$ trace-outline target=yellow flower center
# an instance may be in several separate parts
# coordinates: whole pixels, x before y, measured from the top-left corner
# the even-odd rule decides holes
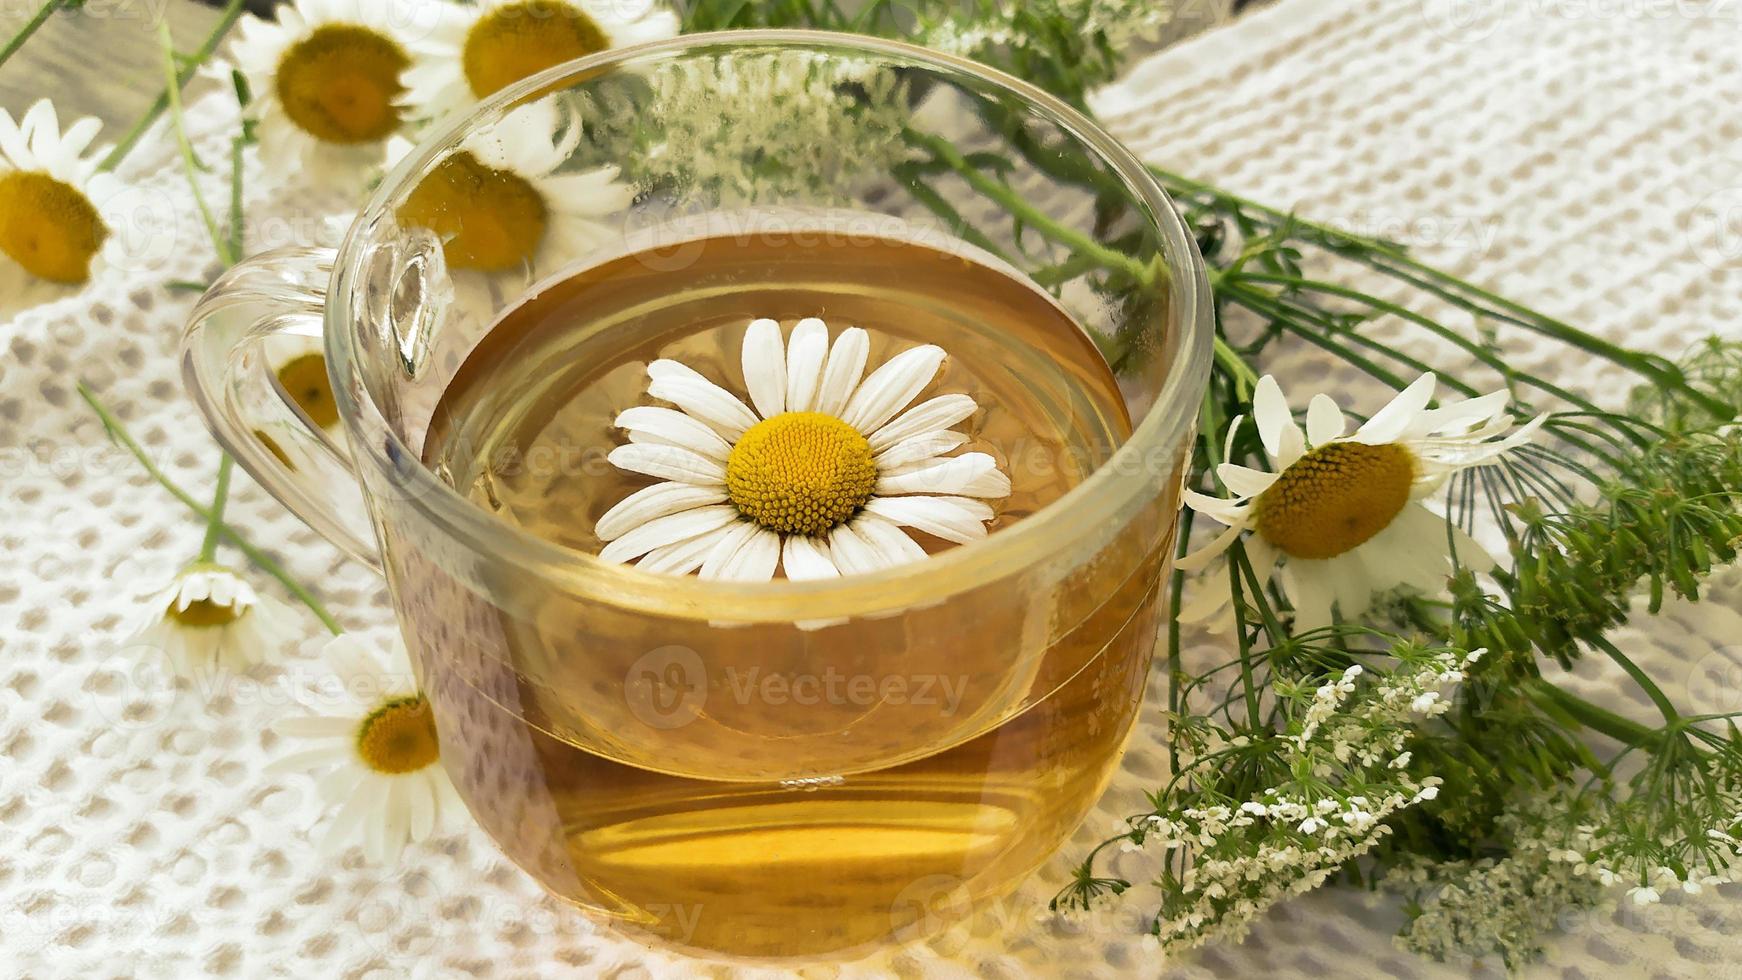
[[[291,400],[319,427],[328,428],[337,422],[338,414],[323,355],[319,353],[306,353],[287,362],[276,371],[277,380]]]
[[[55,283],[76,284],[89,280],[90,265],[109,233],[92,202],[77,189],[42,172],[13,172],[0,175],[0,249],[33,276]]]
[[[350,24],[325,24],[286,51],[278,64],[275,83],[277,96],[291,122],[319,140],[339,144],[358,144],[379,141],[390,135],[400,125],[400,110],[393,104],[403,90],[399,78],[411,61],[399,44],[374,30]]]
[[[530,258],[544,237],[549,216],[544,196],[526,179],[510,171],[489,168],[468,152],[459,152],[441,161],[409,194],[397,213],[403,223],[432,230],[444,240],[444,253],[450,267],[494,271],[504,270]]]
[[[356,743],[359,756],[368,767],[378,773],[394,775],[418,771],[436,762],[440,754],[436,730],[428,701],[421,694],[388,701],[378,707],[361,721],[357,730]]]
[[[215,603],[208,599],[202,599],[189,603],[185,609],[177,610],[172,603],[168,611],[168,617],[183,627],[205,628],[227,625],[240,619],[243,612],[233,605],[224,605]]]
[[[1314,560],[1330,559],[1356,548],[1387,527],[1409,501],[1416,472],[1415,458],[1408,448],[1397,444],[1370,445],[1352,442],[1336,442],[1314,449],[1289,466],[1257,500],[1257,528],[1264,538],[1291,557]]]
[[[816,412],[791,412],[775,416],[753,425],[734,445],[726,465],[727,496],[742,514],[764,527],[785,534],[819,535],[848,520],[871,496],[878,476],[867,439],[839,418]]]
[[[575,6],[556,0],[526,0],[499,7],[479,19],[468,31],[462,53],[462,68],[474,96],[480,99],[548,67],[608,49],[609,39],[595,21]]]

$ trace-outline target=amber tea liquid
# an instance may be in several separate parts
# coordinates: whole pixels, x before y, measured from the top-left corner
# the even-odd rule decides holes
[[[920,934],[970,902],[1006,891],[1056,850],[1095,801],[1115,767],[1139,703],[1156,628],[1155,599],[1170,518],[1138,521],[1077,568],[1035,570],[945,597],[917,597],[905,611],[825,626],[729,622],[731,610],[621,610],[604,594],[524,601],[510,570],[462,588],[433,553],[390,562],[408,606],[402,620],[436,707],[445,760],[469,806],[513,858],[559,895],[679,945],[757,957],[812,956]],[[949,391],[972,394],[982,409],[964,424],[969,450],[994,454],[1014,481],[990,531],[997,537],[1065,495],[1130,434],[1118,384],[1094,344],[1050,297],[976,256],[894,238],[715,235],[656,253],[628,255],[549,280],[497,320],[456,371],[430,423],[423,461],[473,501],[526,532],[576,550],[598,552],[592,525],[614,503],[651,482],[603,461],[623,440],[610,421],[627,406],[647,403],[645,364],[674,357],[741,397],[740,343],[751,319],[824,317],[833,335],[856,324],[873,337],[869,371],[906,346],[934,342],[949,353],[943,372],[916,401]],[[929,552],[954,546],[916,533]]]

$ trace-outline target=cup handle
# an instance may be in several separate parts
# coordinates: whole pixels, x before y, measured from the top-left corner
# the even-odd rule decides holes
[[[263,252],[232,267],[207,290],[192,312],[181,343],[182,377],[214,437],[260,485],[304,522],[350,556],[379,570],[381,560],[349,452],[340,437],[320,429],[284,392],[267,357],[266,344],[276,336],[322,338],[324,303],[336,251],[330,248],[293,247]]]

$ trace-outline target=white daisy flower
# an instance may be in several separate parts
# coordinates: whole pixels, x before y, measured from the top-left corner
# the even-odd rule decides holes
[[[789,579],[800,580],[868,572],[925,558],[928,553],[901,528],[912,528],[958,544],[982,539],[995,513],[987,501],[1008,497],[1012,485],[991,455],[977,451],[951,457],[970,437],[950,428],[979,410],[967,394],[942,394],[903,411],[936,377],[946,354],[933,344],[904,349],[864,378],[870,336],[861,328],[847,328],[830,344],[829,330],[820,318],[800,319],[787,342],[777,321],[764,318],[749,324],[741,357],[751,407],[684,364],[664,358],[648,365],[649,394],[680,409],[646,406],[627,409],[615,419],[631,440],[607,457],[619,468],[663,480],[625,498],[597,521],[606,561],[638,561],[643,570],[742,581],[769,581],[780,565]]]
[[[396,5],[375,0],[296,0],[278,8],[276,22],[245,16],[230,54],[249,84],[253,97],[248,112],[256,120],[262,161],[273,176],[303,175],[312,183],[356,182],[382,163],[387,139],[399,131],[403,122],[401,74],[410,66],[409,35],[396,13]]]
[[[110,232],[127,226],[126,213],[114,213],[126,186],[111,174],[97,169],[107,150],[90,150],[102,126],[98,118],[86,117],[61,130],[55,108],[47,98],[34,103],[18,120],[0,108],[0,311],[10,311],[37,304],[86,285],[123,244]]]
[[[439,119],[463,109],[513,83],[558,64],[613,48],[676,36],[680,25],[676,14],[651,0],[483,0],[439,24],[426,39],[414,45],[417,61],[404,77],[408,90],[405,100],[420,118]]]
[[[222,668],[241,670],[269,660],[296,625],[291,609],[276,600],[259,594],[232,569],[214,564],[189,565],[170,585],[149,600],[150,615],[131,642],[155,647],[163,651],[178,674],[190,677],[204,676]]]
[[[321,687],[321,697],[337,701],[336,711],[285,718],[272,725],[274,731],[307,746],[268,765],[274,772],[304,772],[314,776],[318,793],[328,806],[338,808],[320,844],[321,852],[333,855],[354,842],[360,842],[368,859],[382,864],[396,861],[407,843],[425,840],[462,806],[440,762],[440,746],[430,704],[418,690],[401,647],[391,659],[346,633],[327,641],[321,655],[333,672],[333,685]]]
[[[621,234],[620,225],[606,220],[629,206],[635,190],[620,181],[617,168],[609,166],[559,174],[582,140],[581,121],[564,100],[554,97],[516,107],[491,128],[466,138],[460,150],[444,158],[409,193],[397,213],[404,225],[430,229],[443,238],[445,259],[450,270],[474,270],[491,273],[518,269],[528,274],[572,260]]]
[[[1342,411],[1330,397],[1320,393],[1309,403],[1304,434],[1275,379],[1266,375],[1256,386],[1252,410],[1261,442],[1276,466],[1273,473],[1225,462],[1216,473],[1231,496],[1218,498],[1187,491],[1183,499],[1196,511],[1227,526],[1213,543],[1177,562],[1184,571],[1200,570],[1249,530],[1246,551],[1259,581],[1267,580],[1280,564],[1283,588],[1295,608],[1295,629],[1305,631],[1330,624],[1333,607],[1347,620],[1368,610],[1375,595],[1402,586],[1433,594],[1444,590],[1450,570],[1447,521],[1419,503],[1456,471],[1492,463],[1533,436],[1546,415],[1515,429],[1507,408],[1509,393],[1501,391],[1431,410],[1436,378],[1426,373],[1350,436]],[[1457,562],[1483,571],[1493,562],[1484,549],[1451,525]],[[1224,455],[1230,453],[1243,417],[1230,424]],[[1207,601],[1192,611],[1199,616],[1214,614]]]

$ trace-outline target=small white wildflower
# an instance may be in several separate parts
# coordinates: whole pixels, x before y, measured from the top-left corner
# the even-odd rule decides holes
[[[1646,906],[1660,901],[1660,894],[1656,889],[1648,886],[1636,886],[1628,890],[1628,895],[1636,906]]]

